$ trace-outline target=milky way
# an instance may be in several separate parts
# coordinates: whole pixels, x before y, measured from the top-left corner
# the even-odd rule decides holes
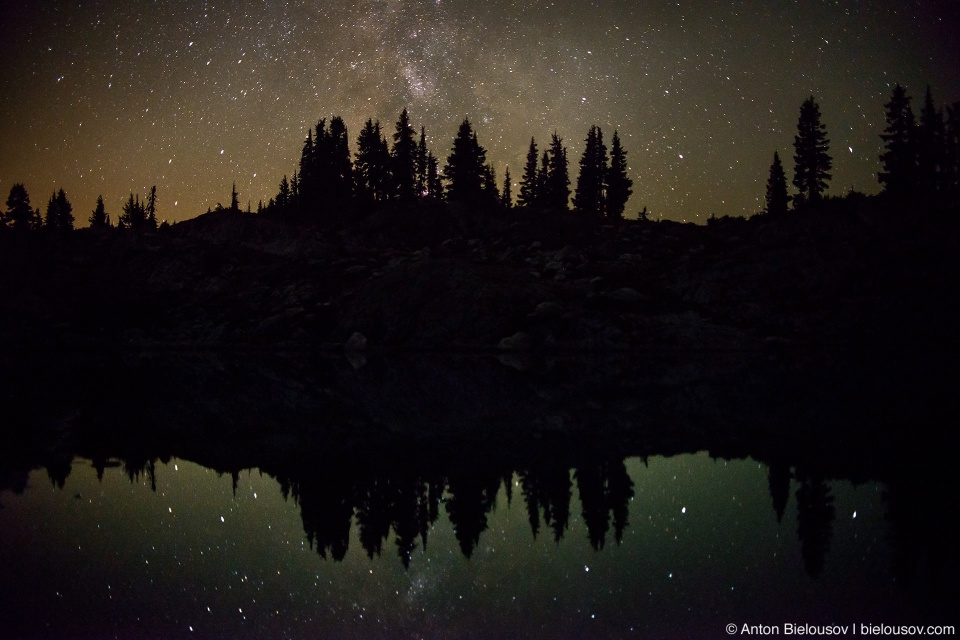
[[[43,206],[53,189],[64,188],[82,225],[101,193],[115,218],[125,197],[157,185],[159,218],[181,221],[229,199],[235,181],[243,205],[273,196],[282,177],[293,173],[307,129],[323,117],[343,116],[353,142],[366,118],[380,119],[389,133],[404,106],[436,155],[445,159],[460,120],[469,116],[500,177],[508,165],[517,181],[531,136],[543,147],[555,130],[568,146],[573,176],[588,128],[597,123],[608,137],[618,128],[627,152],[634,189],[626,215],[648,206],[655,217],[703,221],[711,214],[749,215],[761,209],[766,175],[774,150],[790,159],[799,105],[811,93],[818,99],[831,142],[834,167],[830,193],[875,192],[884,105],[895,82],[906,85],[917,106],[928,83],[939,105],[960,99],[960,51],[954,34],[960,27],[954,2],[848,2],[470,2],[463,0],[362,0],[354,2],[252,1],[214,3],[177,0],[67,3],[44,0],[1,3],[0,32],[0,186],[4,196],[15,181],[25,183],[35,206]]]

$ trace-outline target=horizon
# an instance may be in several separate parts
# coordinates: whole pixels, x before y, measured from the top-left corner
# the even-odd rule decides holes
[[[704,223],[712,215],[750,215],[762,210],[767,171],[775,150],[792,171],[792,143],[801,101],[813,94],[820,105],[835,165],[828,195],[877,192],[885,108],[894,84],[906,86],[916,112],[928,84],[938,107],[960,98],[958,9],[942,5],[905,8],[895,2],[789,9],[749,1],[734,7],[639,7],[620,1],[599,9],[570,2],[472,5],[455,1],[363,0],[346,6],[292,2],[272,9],[248,4],[221,8],[170,1],[157,6],[135,2],[107,6],[58,8],[53,2],[5,3],[0,28],[0,188],[25,183],[34,207],[41,207],[51,192],[64,188],[82,227],[101,194],[114,220],[130,193],[144,196],[157,185],[158,218],[172,223],[193,218],[226,201],[235,182],[242,208],[272,198],[282,177],[294,174],[305,134],[319,119],[340,115],[347,124],[352,154],[362,122],[379,119],[388,136],[405,106],[417,131],[425,126],[429,148],[444,164],[460,121],[469,117],[501,181],[509,165],[515,192],[531,136],[542,150],[555,130],[567,145],[572,181],[588,129],[596,123],[609,139],[619,130],[635,191],[624,214],[631,219],[645,206],[653,218]]]

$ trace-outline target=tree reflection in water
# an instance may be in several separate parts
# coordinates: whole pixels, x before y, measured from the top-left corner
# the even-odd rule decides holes
[[[581,531],[592,550],[621,544],[633,527],[647,537],[655,498],[640,489],[626,462],[705,451],[716,461],[752,459],[765,467],[770,522],[795,521],[799,563],[811,578],[828,580],[837,519],[836,482],[882,483],[895,581],[907,585],[924,576],[923,593],[935,610],[957,582],[956,523],[955,480],[935,414],[943,389],[905,363],[893,368],[855,359],[801,365],[776,354],[664,354],[596,361],[547,361],[526,370],[505,366],[493,359],[475,358],[369,362],[359,370],[334,359],[268,356],[232,359],[217,353],[88,359],[42,364],[50,388],[64,391],[52,397],[25,382],[40,374],[3,379],[9,414],[0,461],[0,488],[23,493],[31,470],[43,468],[55,487],[66,488],[74,455],[90,460],[100,480],[112,466],[156,492],[164,464],[187,459],[231,477],[235,495],[242,472],[253,469],[276,479],[283,496],[298,508],[306,541],[321,557],[344,562],[354,539],[371,559],[394,552],[408,572],[417,569],[439,522],[448,522],[462,556],[472,559],[502,533],[489,530],[497,508],[517,502],[533,542],[545,535],[558,544],[573,530]],[[669,517],[663,526],[683,532]],[[99,380],[118,381],[106,389]]]

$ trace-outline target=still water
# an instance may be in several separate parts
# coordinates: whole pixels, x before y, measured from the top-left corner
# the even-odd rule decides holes
[[[602,481],[607,500],[598,516],[583,468],[568,471],[569,506],[565,526],[556,526],[564,505],[537,509],[529,474],[515,473],[497,482],[481,531],[467,557],[453,525],[457,486],[441,481],[435,516],[418,535],[405,568],[394,517],[378,552],[361,523],[371,504],[346,505],[351,524],[341,560],[307,539],[306,492],[297,499],[273,477],[254,468],[224,475],[185,460],[173,459],[139,473],[107,461],[100,480],[91,460],[75,458],[61,489],[43,469],[30,472],[25,491],[0,493],[1,636],[23,638],[132,638],[609,637],[722,637],[727,624],[931,622],[920,587],[897,584],[882,486],[876,483],[825,482],[829,535],[819,576],[811,576],[798,539],[798,480],[791,480],[787,503],[778,522],[767,466],[748,459],[726,461],[699,454],[627,459]],[[534,536],[531,513],[540,524]]]
[[[557,358],[528,362],[487,356],[387,355],[353,360],[327,354],[124,350],[23,355],[0,368],[0,638],[715,638],[748,625],[813,625],[958,624],[960,501],[948,416],[960,412],[952,379],[933,376],[925,358],[894,360],[884,354],[793,351],[731,353],[666,351],[595,359]]]

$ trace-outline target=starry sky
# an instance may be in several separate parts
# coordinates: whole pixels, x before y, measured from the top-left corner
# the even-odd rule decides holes
[[[235,181],[243,207],[274,196],[281,178],[294,172],[306,131],[322,117],[343,116],[353,145],[365,119],[379,119],[389,134],[405,106],[415,127],[425,126],[429,148],[444,161],[461,120],[469,117],[501,180],[508,165],[516,185],[531,136],[542,150],[555,130],[568,146],[573,186],[588,127],[600,125],[607,141],[619,129],[634,185],[627,216],[647,206],[654,217],[703,222],[711,215],[748,215],[762,209],[765,183],[773,152],[778,150],[792,176],[792,145],[800,104],[811,94],[819,103],[835,160],[830,193],[875,192],[885,104],[895,83],[905,84],[917,108],[929,84],[938,106],[960,100],[960,7],[955,1],[652,1],[360,0],[239,0],[235,2],[168,0],[0,0],[0,189],[5,197],[14,182],[24,182],[35,206],[43,207],[53,190],[64,187],[79,225],[84,225],[101,193],[114,220],[127,196],[158,186],[158,218],[178,222],[228,201]]]
[[[0,592],[9,585],[9,597],[0,598],[0,621],[12,619],[14,636],[30,637],[365,638],[422,637],[674,637],[681,628],[695,637],[721,637],[725,623],[851,622],[827,617],[840,610],[868,622],[892,622],[906,588],[894,588],[889,524],[885,520],[881,484],[830,483],[836,512],[824,573],[816,582],[804,573],[797,537],[796,499],[792,496],[782,522],[778,523],[770,499],[766,467],[751,460],[722,461],[701,454],[626,460],[626,467],[636,487],[622,544],[615,544],[609,531],[605,547],[597,553],[589,544],[577,490],[571,492],[569,529],[558,543],[547,529],[533,539],[517,475],[510,504],[502,488],[472,558],[462,556],[445,508],[430,531],[428,549],[417,548],[407,571],[399,561],[393,538],[384,544],[382,555],[368,558],[361,547],[355,517],[348,550],[342,562],[322,559],[308,544],[296,503],[283,499],[276,480],[255,470],[240,472],[235,494],[230,477],[181,459],[157,465],[155,493],[144,475],[131,484],[122,468],[108,468],[99,482],[89,461],[76,459],[62,490],[52,486],[43,469],[31,473],[25,494],[0,493]],[[889,617],[862,616],[864,599]]]

